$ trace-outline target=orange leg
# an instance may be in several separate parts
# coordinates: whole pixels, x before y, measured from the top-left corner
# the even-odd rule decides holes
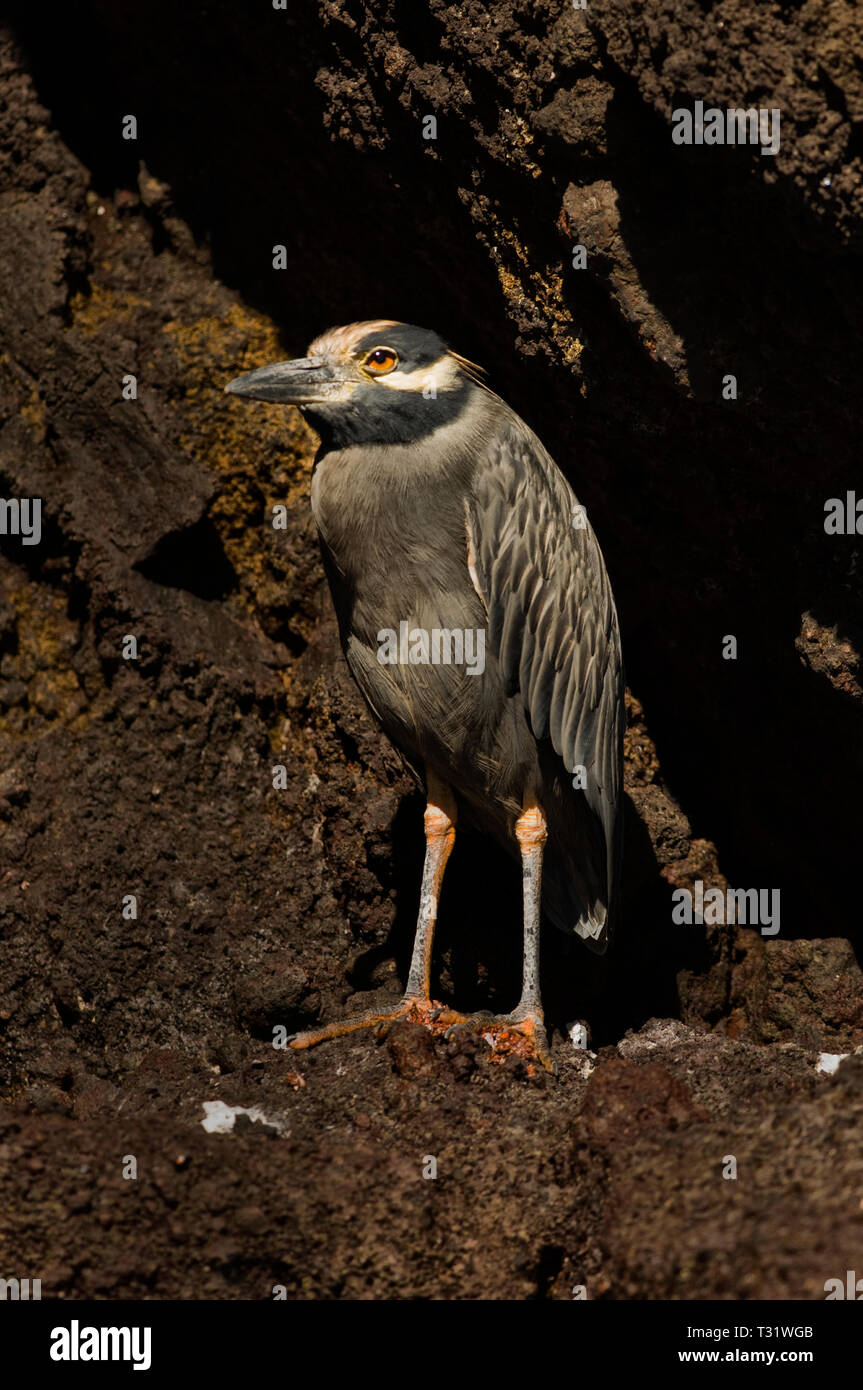
[[[515,832],[520,848],[522,861],[524,934],[523,979],[522,997],[514,1015],[536,1015],[542,1025],[542,1011],[539,972],[542,861],[547,834],[546,819],[537,803],[528,801],[516,823]]]
[[[429,999],[433,940],[440,892],[445,868],[454,844],[457,814],[455,800],[449,787],[427,769],[427,804],[424,817],[426,849],[418,920],[407,986],[401,1002],[383,1009],[369,1010],[299,1034],[290,1040],[290,1047],[299,1050],[365,1028],[373,1028],[401,1019],[422,1022],[440,1034],[464,1017]]]

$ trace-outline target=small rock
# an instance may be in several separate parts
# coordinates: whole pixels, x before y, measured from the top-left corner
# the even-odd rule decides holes
[[[431,1077],[439,1072],[439,1064],[432,1035],[422,1024],[405,1021],[394,1024],[388,1031],[386,1041],[394,1071],[404,1078],[416,1079],[420,1077]]]

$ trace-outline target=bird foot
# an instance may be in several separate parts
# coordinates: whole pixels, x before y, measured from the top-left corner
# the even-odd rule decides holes
[[[529,1076],[535,1075],[537,1063],[550,1074],[557,1076],[557,1068],[551,1057],[543,1016],[539,1011],[527,1010],[517,1010],[509,1015],[495,1016],[484,1011],[452,1025],[447,1030],[447,1037],[458,1027],[467,1027],[481,1034],[492,1050],[491,1061],[499,1064],[511,1057],[516,1057],[526,1062]]]
[[[451,1027],[466,1021],[464,1016],[435,1001],[414,997],[405,997],[396,1004],[378,1009],[371,1009],[328,1024],[293,1035],[288,1041],[293,1050],[302,1050],[332,1039],[345,1036],[352,1032],[368,1028],[376,1030],[383,1034],[392,1023],[403,1020],[422,1024],[435,1034],[442,1035]]]
[[[535,1075],[537,1064],[554,1076],[558,1072],[551,1057],[542,1014],[537,1011],[516,1011],[506,1016],[495,1016],[487,1011],[464,1015],[436,1001],[407,996],[397,1003],[383,1008],[369,1010],[293,1035],[288,1041],[292,1050],[303,1050],[362,1029],[372,1029],[381,1037],[392,1024],[399,1021],[420,1023],[436,1036],[449,1037],[456,1029],[466,1028],[479,1033],[491,1048],[491,1061],[498,1064],[513,1056],[526,1062],[529,1076]]]

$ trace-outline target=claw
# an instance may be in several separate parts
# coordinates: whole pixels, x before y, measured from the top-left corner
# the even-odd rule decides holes
[[[465,1020],[464,1024],[451,1027],[444,1036],[449,1037],[458,1026],[466,1026],[480,1032],[491,1049],[493,1062],[502,1063],[507,1057],[517,1057],[526,1062],[529,1075],[535,1075],[535,1067],[538,1062],[550,1075],[558,1076],[557,1066],[552,1060],[542,1015],[536,1011],[525,1011],[503,1016],[494,1016],[486,1012],[476,1014]]]

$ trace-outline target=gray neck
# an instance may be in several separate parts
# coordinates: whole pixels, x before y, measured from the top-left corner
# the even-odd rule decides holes
[[[432,560],[433,556],[451,548],[454,535],[464,539],[464,499],[469,490],[477,458],[486,452],[489,440],[497,433],[496,419],[508,407],[482,388],[471,386],[459,414],[418,439],[385,445],[358,443],[337,449],[320,448],[312,483],[312,508],[321,537],[341,575],[352,578],[362,573],[374,551],[384,551],[393,567]]]

